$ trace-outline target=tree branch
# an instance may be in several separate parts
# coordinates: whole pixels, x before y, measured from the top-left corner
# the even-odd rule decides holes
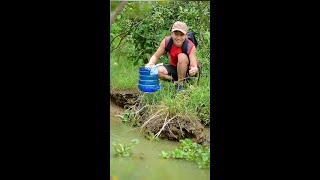
[[[120,14],[120,13],[124,8],[127,3],[127,1],[121,1],[114,11],[111,13],[111,22],[114,23],[117,15]]]
[[[125,35],[121,37],[120,41],[116,47],[109,52],[111,53],[120,46],[121,43],[124,38],[125,37],[129,34],[127,32]]]
[[[125,34],[127,32],[123,32],[117,35],[111,40],[110,45],[111,46],[113,41],[118,37],[121,35]],[[121,38],[122,38],[122,37],[121,36]]]
[[[120,44],[125,37],[131,33],[133,28],[140,25],[142,22],[141,20],[140,22],[136,23],[132,23],[132,24],[128,31],[126,32],[121,33],[113,38],[111,42],[110,41],[110,45],[111,47],[113,40],[114,42],[114,39],[120,36],[121,36],[121,38],[120,42],[118,44],[115,48],[110,51],[110,53],[112,52],[120,46]],[[137,18],[135,18],[133,22],[135,22],[135,19]],[[124,35],[122,36],[120,35]]]

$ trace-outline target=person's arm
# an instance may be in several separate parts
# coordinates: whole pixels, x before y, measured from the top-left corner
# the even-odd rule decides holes
[[[160,44],[159,48],[157,50],[151,57],[149,61],[145,66],[147,67],[151,67],[156,64],[156,61],[164,54],[165,50],[165,40],[164,38]]]
[[[195,75],[198,71],[197,63],[196,54],[196,47],[193,47],[189,55],[190,64],[190,68],[189,73],[191,76]]]

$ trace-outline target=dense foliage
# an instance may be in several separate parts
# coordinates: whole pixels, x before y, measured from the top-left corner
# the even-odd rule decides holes
[[[169,159],[170,158],[180,159],[184,159],[188,161],[193,161],[197,163],[199,168],[210,168],[210,148],[208,147],[202,146],[199,144],[195,143],[190,139],[183,139],[185,140],[180,140],[180,146],[171,151],[162,151],[160,155],[163,158]]]
[[[194,31],[199,43],[198,52],[205,54],[207,62],[210,55],[210,9],[209,2],[196,1],[194,2],[175,1],[171,2],[162,2],[154,1],[152,2],[128,2],[128,4],[120,15],[118,15],[117,20],[112,26],[111,33],[111,50],[121,47],[121,43],[130,42],[131,47],[126,46],[125,51],[130,54],[130,60],[135,64],[145,64],[154,52],[155,52],[163,38],[170,35],[170,30],[173,23],[178,20],[186,22],[190,31]],[[166,61],[167,57],[163,60]]]
[[[116,154],[114,155],[126,157],[131,155],[130,151],[131,151],[134,146],[135,145],[139,143],[139,140],[137,139],[133,139],[130,144],[124,144],[120,143],[116,144],[117,143],[112,143],[112,145],[114,148],[116,152]]]
[[[111,74],[111,86],[116,86],[119,88],[128,88],[132,87],[136,88],[139,75],[137,70],[139,66],[143,65],[148,61],[151,56],[157,49],[161,41],[165,36],[169,36],[171,27],[174,22],[178,20],[186,22],[190,31],[194,31],[199,44],[197,48],[197,58],[202,66],[201,76],[199,85],[195,86],[191,85],[186,92],[174,100],[171,94],[175,93],[171,86],[168,86],[162,82],[164,91],[159,91],[145,96],[145,102],[150,104],[157,103],[164,101],[175,114],[179,113],[183,114],[188,113],[194,113],[206,124],[210,124],[210,30],[210,2],[206,1],[190,1],[186,2],[182,1],[166,1],[136,2],[129,2],[118,16],[116,21],[111,26]],[[158,62],[168,63],[169,59],[168,56],[163,56]],[[111,4],[114,9],[118,2],[112,2]],[[130,119],[127,113],[128,118],[124,117],[123,121]],[[139,126],[139,121],[134,123]]]
[[[143,94],[143,104],[149,106],[165,105],[169,109],[170,117],[175,116],[181,116],[198,117],[204,125],[210,125],[210,27],[210,1],[145,1],[141,2],[135,1],[129,1],[123,9],[117,16],[116,20],[111,25],[110,43],[111,61],[110,67],[111,79],[110,84],[111,88],[116,90],[137,89],[139,78],[138,66],[143,66],[157,49],[162,39],[166,36],[170,36],[170,30],[173,23],[178,20],[186,22],[190,31],[194,32],[199,44],[197,48],[197,58],[202,66],[201,74],[199,84],[193,81],[189,84],[185,85],[185,90],[177,94],[172,83],[161,81],[162,87],[159,91],[152,93],[147,93]],[[135,127],[141,125],[140,118],[135,111],[127,110],[122,117],[122,121]],[[168,56],[162,56],[158,63],[168,63],[169,59]],[[111,2],[111,9],[115,9],[119,2]]]
[[[170,117],[178,115],[196,116],[206,125],[210,125],[210,22],[210,1],[129,1],[121,12],[117,16],[111,27],[110,42],[110,52],[111,56],[110,71],[111,79],[110,84],[111,88],[116,90],[137,89],[139,77],[138,66],[143,66],[157,49],[162,39],[166,36],[170,36],[170,30],[173,23],[179,20],[187,23],[190,31],[194,32],[199,44],[197,48],[197,58],[202,66],[201,77],[199,84],[192,82],[186,85],[184,91],[177,93],[176,92],[171,82],[161,81],[162,87],[159,91],[152,93],[143,93],[142,99],[143,105],[150,106],[165,105],[169,110]],[[210,148],[193,142],[190,139],[180,140],[180,146],[172,151],[162,151],[160,155],[164,158],[170,158],[183,159],[196,162],[200,168],[210,168]],[[127,109],[120,118],[125,123],[135,127],[142,125],[137,112],[131,109]],[[130,145],[117,144],[113,144],[118,156],[128,156],[132,154],[128,153],[137,142],[133,141]],[[144,136],[150,140],[155,140],[155,133],[150,132]],[[158,63],[169,63],[168,56],[162,56]],[[111,9],[115,9],[119,2],[111,2]]]

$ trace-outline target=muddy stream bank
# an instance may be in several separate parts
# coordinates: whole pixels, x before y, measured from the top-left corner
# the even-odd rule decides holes
[[[151,133],[155,134],[161,131],[160,135],[161,139],[173,140],[178,142],[180,138],[181,139],[189,138],[198,143],[206,146],[210,146],[210,128],[201,123],[199,120],[188,117],[177,117],[170,120],[171,122],[163,126],[167,119],[166,115],[160,115],[150,121],[150,117],[155,114],[149,114],[144,110],[139,113],[141,120],[140,124],[144,127],[146,133]],[[111,89],[110,96],[110,100],[111,108],[110,110],[115,112],[119,114],[125,111],[124,107],[131,107],[136,104],[137,100],[141,94],[140,92],[136,91],[112,91]]]
[[[153,141],[147,140],[141,132],[139,128],[134,128],[122,123],[118,115],[124,112],[124,109],[110,102],[110,176],[114,179],[146,180],[181,179],[189,180],[200,179],[210,179],[210,169],[199,169],[196,163],[177,159],[164,159],[160,157],[161,151],[171,151],[176,148],[179,144],[177,141],[165,140]],[[133,147],[132,151],[133,155],[128,157],[123,157],[115,156],[116,152],[111,143],[117,143],[128,144],[133,139],[138,139],[139,143]]]

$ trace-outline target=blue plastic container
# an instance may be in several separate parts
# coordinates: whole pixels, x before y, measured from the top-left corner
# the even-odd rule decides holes
[[[156,85],[140,85],[139,83],[138,87],[141,91],[146,92],[154,92],[161,88],[161,85],[160,84]]]
[[[140,80],[158,80],[158,76],[156,75],[140,75]]]
[[[159,84],[159,80],[141,80],[141,79],[140,77],[139,84],[142,85],[158,85]]]
[[[161,88],[161,84],[160,86],[159,81],[158,75],[154,73],[156,71],[153,69],[144,67],[140,67],[139,70],[140,75],[138,87],[140,91],[147,92],[154,92]],[[150,75],[150,71],[154,72]]]
[[[150,71],[140,71],[140,75],[150,76],[148,75],[150,75]]]

